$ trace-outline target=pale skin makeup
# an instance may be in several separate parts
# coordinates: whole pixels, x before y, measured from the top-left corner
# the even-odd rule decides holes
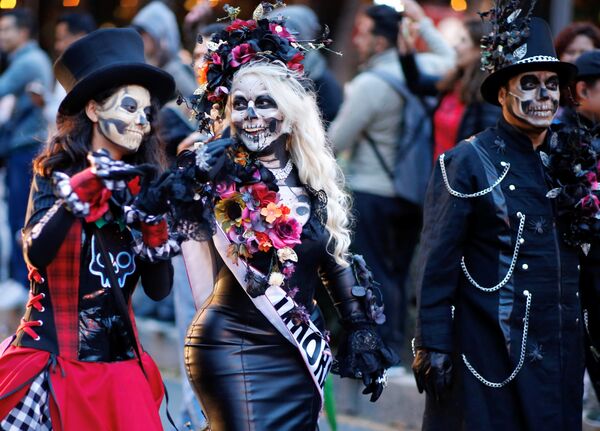
[[[508,123],[519,129],[529,136],[535,148],[542,143],[556,113],[558,109],[560,95],[558,75],[554,72],[546,71],[534,71],[520,74],[510,79],[506,85],[500,89],[498,99],[503,109],[503,116]]]
[[[231,91],[231,122],[234,126],[241,141],[249,151],[257,154],[258,158],[264,166],[272,170],[280,169],[285,166],[290,156],[286,148],[291,130],[273,97],[269,93],[260,78],[254,75],[247,75],[234,84]],[[310,200],[305,189],[301,185],[295,168],[283,182],[278,182],[280,198],[284,204],[290,208],[292,217],[303,225],[308,221],[310,214]]]
[[[120,159],[125,155],[137,152],[145,136],[151,132],[151,113],[152,109],[150,93],[146,88],[136,85],[127,85],[118,88],[108,99],[101,103],[90,101],[86,106],[86,113],[94,125],[94,131],[92,143],[94,150],[104,148],[108,150],[113,158]]]

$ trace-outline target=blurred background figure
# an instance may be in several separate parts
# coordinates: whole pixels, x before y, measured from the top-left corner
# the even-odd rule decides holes
[[[582,53],[596,49],[600,49],[600,29],[591,22],[573,22],[562,30],[555,38],[555,46],[559,60],[567,62],[574,63]]]
[[[36,28],[30,10],[18,8],[3,13],[0,17],[0,45],[8,55],[8,66],[0,78],[0,98],[10,95],[14,96],[14,103],[5,122],[0,128],[0,157],[5,158],[7,167],[5,183],[7,192],[8,219],[10,229],[11,249],[9,269],[9,279],[0,284],[1,308],[11,308],[24,304],[27,298],[28,272],[22,255],[21,244],[21,234],[28,202],[28,191],[32,176],[31,163],[47,136],[47,122],[43,114],[43,98],[50,88],[52,81],[52,73],[50,59],[39,47],[35,40]]]
[[[317,103],[327,126],[336,117],[342,102],[343,97],[342,88],[332,73],[328,66],[325,58],[319,50],[309,50],[305,55],[303,63],[306,75],[313,81],[317,97]],[[323,30],[314,11],[305,5],[294,5],[283,8],[273,10],[270,17],[279,16],[286,18],[286,27],[299,41],[309,41],[314,40],[321,35]]]
[[[177,329],[178,351],[179,359],[178,363],[181,375],[181,393],[182,401],[180,405],[178,423],[181,429],[187,429],[187,423],[194,430],[202,430],[208,425],[200,405],[186,376],[183,353],[186,333],[196,312],[195,305],[182,256],[176,256],[172,261],[174,268],[173,297],[174,303],[175,322]],[[195,142],[208,139],[196,131],[198,123],[188,110],[185,103],[179,104],[172,100],[159,112],[160,135],[166,145],[168,157],[171,163],[175,162],[176,155],[183,148],[187,148]],[[218,23],[212,23],[201,27],[196,38],[197,42],[192,52],[192,66],[195,73],[202,67],[207,49],[206,45],[213,33],[223,30],[226,25]],[[202,303],[212,293],[208,291],[203,293]]]
[[[412,256],[418,240],[421,223],[421,201],[413,195],[419,184],[424,189],[430,168],[431,142],[414,143],[415,159],[425,160],[425,169],[399,187],[390,173],[399,168],[413,169],[414,159],[407,157],[397,160],[398,137],[403,133],[406,97],[397,91],[395,87],[405,87],[405,78],[398,59],[397,42],[402,15],[387,5],[374,5],[363,10],[356,18],[353,41],[362,65],[361,72],[349,83],[340,112],[329,128],[329,139],[337,152],[347,152],[347,182],[353,194],[356,223],[353,251],[364,256],[381,288],[388,313],[381,332],[385,342],[398,352],[402,351],[405,339],[406,297],[405,285]],[[453,64],[454,54],[416,2],[405,1],[405,10],[416,9],[411,15],[418,24],[418,30],[447,64]],[[432,67],[429,54],[424,58],[417,59]]]
[[[56,22],[54,37],[54,53],[56,59],[74,42],[96,29],[96,24],[94,19],[91,14],[84,12],[74,12],[60,15]],[[58,106],[65,96],[66,92],[59,82],[55,80],[53,87],[46,99],[46,103],[44,109],[45,116],[51,131],[55,129],[56,116],[58,111]]]
[[[457,29],[457,37],[453,48],[456,54],[456,66],[441,76],[424,74],[417,65],[412,40],[401,33],[399,39],[400,59],[409,89],[420,96],[437,96],[437,102],[432,110],[433,134],[434,141],[433,164],[441,154],[452,148],[459,142],[496,124],[501,113],[501,109],[484,101],[480,91],[481,84],[487,75],[480,67],[480,40],[486,32],[481,19],[467,19]]]
[[[184,64],[180,58],[181,40],[178,23],[175,15],[171,9],[161,1],[151,1],[136,14],[131,24],[142,36],[146,60],[151,64],[161,68],[175,78],[176,92],[188,99],[197,88],[196,81],[193,70],[190,64]],[[174,291],[180,288],[188,288],[187,279],[183,278],[174,281],[174,289],[168,297],[159,302],[155,302],[142,295],[134,296],[134,306],[139,316],[169,322],[175,322]],[[196,126],[192,123],[187,125],[190,113],[185,110],[185,106],[179,107],[171,101],[161,111],[169,111],[165,114],[159,113],[159,120],[168,136],[161,136],[167,141],[168,151],[172,153],[172,145],[176,147],[183,128],[183,136],[190,134]],[[175,273],[186,273],[180,257],[174,259]],[[184,286],[177,286],[182,282]]]
[[[173,76],[176,82],[177,91],[185,97],[189,97],[196,89],[196,81],[190,65],[182,62],[179,56],[181,41],[177,20],[173,11],[160,1],[152,1],[138,12],[131,24],[142,35],[146,59],[151,64],[161,68]]]

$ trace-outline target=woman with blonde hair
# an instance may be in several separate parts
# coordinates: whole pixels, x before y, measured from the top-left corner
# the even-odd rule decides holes
[[[315,430],[322,403],[322,386],[331,367],[343,377],[362,378],[373,402],[379,397],[385,384],[384,371],[398,359],[383,343],[374,327],[384,319],[381,307],[376,302],[373,281],[361,258],[347,254],[350,241],[349,199],[343,188],[343,177],[325,140],[325,134],[313,91],[302,75],[302,51],[280,21],[260,19],[246,21],[234,20],[225,30],[213,35],[201,84],[204,98],[221,105],[232,135],[198,145],[194,151],[185,151],[179,155],[180,168],[162,183],[161,195],[167,196],[181,232],[191,239],[182,245],[192,289],[195,293],[213,285],[211,296],[204,302],[195,295],[198,311],[188,333],[185,350],[187,372],[213,430]],[[320,284],[325,284],[347,332],[334,363],[313,296]]]

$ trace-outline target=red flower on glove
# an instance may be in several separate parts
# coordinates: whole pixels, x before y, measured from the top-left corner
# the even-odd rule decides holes
[[[108,202],[112,195],[111,191],[106,188],[102,180],[89,168],[88,168],[71,177],[70,183],[73,190],[82,202],[89,203],[90,207],[89,213],[85,218],[86,222],[90,223],[98,220],[108,211],[109,207]]]

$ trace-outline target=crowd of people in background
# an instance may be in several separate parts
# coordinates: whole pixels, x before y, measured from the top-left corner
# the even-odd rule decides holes
[[[486,75],[480,65],[480,39],[491,30],[477,17],[451,18],[452,26],[436,25],[416,0],[405,0],[402,14],[387,5],[366,6],[357,13],[352,41],[360,64],[354,79],[344,84],[338,81],[328,65],[328,56],[321,50],[307,52],[303,68],[313,84],[329,142],[343,168],[352,197],[355,222],[351,250],[364,256],[381,288],[388,319],[381,329],[383,340],[402,355],[401,371],[411,360],[408,347],[414,331],[408,323],[414,313],[415,294],[411,272],[413,258],[419,246],[426,187],[436,160],[459,142],[495,125],[501,116],[501,108],[484,100],[479,90]],[[98,28],[93,16],[83,11],[65,13],[56,21],[53,53],[44,52],[37,43],[37,31],[31,10],[17,9],[0,14],[0,165],[0,178],[4,183],[4,206],[8,214],[0,231],[0,310],[22,307],[28,300],[29,272],[23,258],[21,237],[32,176],[32,162],[55,131],[58,108],[66,93],[53,75],[51,58],[59,57],[71,44]],[[164,3],[154,0],[141,9],[130,23],[143,39],[146,61],[173,76],[179,97],[166,103],[159,114],[159,136],[165,144],[167,158],[174,164],[179,150],[203,138],[188,103],[197,88],[209,37],[225,28],[209,7],[193,9],[183,26],[198,42],[186,52],[181,46],[181,23]],[[576,22],[563,29],[553,40],[559,60],[578,65],[579,73],[569,89],[561,94],[561,108],[556,123],[585,122],[591,128],[600,126],[600,29],[591,22]],[[196,311],[194,303],[205,298],[193,298],[181,255],[172,259],[175,275],[172,293],[160,302],[133,296],[137,316],[175,323],[177,328],[181,371],[184,376],[184,337]],[[306,5],[293,5],[272,12],[286,17],[288,29],[300,40],[314,40],[323,28],[317,15]],[[184,377],[182,410],[177,422],[190,423],[193,429],[203,429],[206,420],[189,384]],[[594,387],[600,390],[600,368],[588,369]],[[589,282],[600,282],[595,271],[581,274]],[[600,267],[600,256],[593,252],[585,258],[594,264]]]

